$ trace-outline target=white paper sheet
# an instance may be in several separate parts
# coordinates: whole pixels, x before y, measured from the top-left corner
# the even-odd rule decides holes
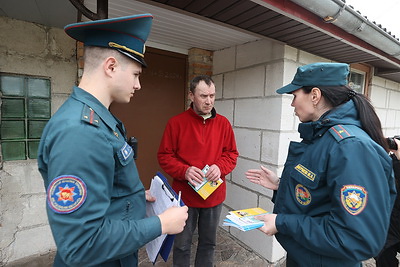
[[[147,217],[159,215],[167,209],[173,206],[179,206],[179,203],[172,193],[169,190],[160,177],[154,176],[151,183],[150,188],[150,194],[156,198],[156,202],[146,202],[146,215]],[[146,250],[149,258],[151,262],[155,262],[156,259],[162,245],[167,235],[165,234],[160,236],[146,244]]]

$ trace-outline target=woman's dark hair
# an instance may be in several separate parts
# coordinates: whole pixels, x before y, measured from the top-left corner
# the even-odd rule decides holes
[[[203,81],[209,86],[214,83],[214,82],[210,76],[206,75],[200,75],[193,78],[190,83],[190,90],[193,94],[195,93],[195,89],[200,82]]]
[[[302,88],[305,93],[310,93],[312,89],[316,87],[320,89],[322,95],[325,99],[332,107],[336,107],[352,99],[355,104],[361,124],[362,128],[373,140],[384,148],[388,153],[389,149],[386,139],[383,134],[380,120],[376,113],[374,108],[371,103],[369,99],[364,95],[356,92],[347,86],[306,86]]]

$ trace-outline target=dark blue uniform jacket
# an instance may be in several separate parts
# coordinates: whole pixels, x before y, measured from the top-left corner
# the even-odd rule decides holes
[[[286,163],[281,179],[279,188],[274,197],[275,208],[273,212],[277,214],[276,223],[278,234],[275,236],[288,253],[288,257],[297,262],[297,266],[341,266],[360,266],[361,261],[377,255],[385,242],[390,216],[396,193],[391,159],[381,146],[376,143],[362,130],[353,101],[349,101],[322,116],[318,121],[299,124],[299,130],[302,142],[291,142]]]
[[[42,175],[47,193],[47,210],[50,226],[58,249],[54,266],[138,266],[137,250],[144,245],[161,234],[161,225],[158,217],[145,218],[145,190],[139,178],[137,169],[133,157],[133,152],[126,142],[124,126],[93,96],[76,86],[72,95],[60,108],[47,124],[43,133],[39,147],[38,160],[39,169]]]

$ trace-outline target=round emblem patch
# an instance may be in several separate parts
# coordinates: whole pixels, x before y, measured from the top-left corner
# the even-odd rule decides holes
[[[78,177],[70,175],[63,175],[65,176],[60,176],[54,179],[50,184],[47,191],[47,201],[50,208],[57,213],[64,214],[70,213],[80,208],[86,199],[87,193],[86,186],[82,179]]]
[[[304,186],[300,184],[298,184],[295,188],[295,192],[296,200],[302,205],[306,205],[310,204],[311,200],[311,195],[307,188]]]
[[[364,187],[363,187],[356,185],[344,185],[341,190],[341,201],[344,208],[352,215],[357,215],[361,213],[365,207],[367,202],[367,194],[368,194]]]

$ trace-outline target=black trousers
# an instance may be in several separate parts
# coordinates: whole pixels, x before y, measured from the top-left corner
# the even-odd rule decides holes
[[[398,267],[399,265],[399,261],[396,256],[397,256],[397,252],[400,252],[400,243],[398,243],[385,249],[380,253],[379,257],[375,258],[376,262],[376,267]]]

